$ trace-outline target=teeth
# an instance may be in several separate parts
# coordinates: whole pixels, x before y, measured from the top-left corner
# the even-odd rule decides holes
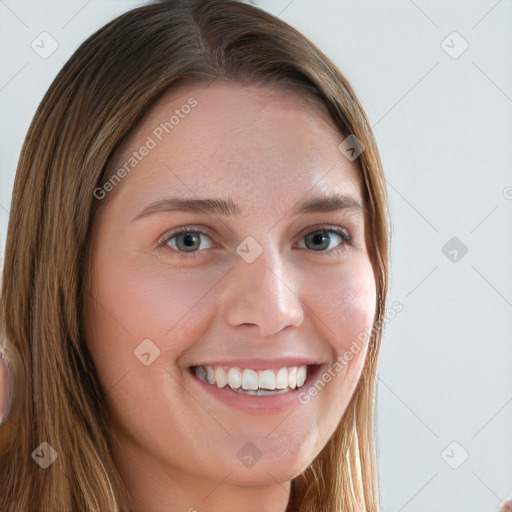
[[[202,380],[219,388],[224,388],[227,384],[232,390],[242,393],[257,395],[278,394],[292,390],[303,386],[307,375],[307,366],[303,365],[299,367],[283,367],[275,370],[269,369],[257,371],[250,369],[233,368],[202,366],[195,367],[196,375]]]
[[[291,389],[295,389],[297,386],[297,369],[298,368],[294,367],[288,370],[288,385]]]
[[[200,377],[201,379],[202,380],[211,383],[209,384],[214,384],[211,382],[207,381],[206,376],[206,371],[204,367],[200,366],[196,367],[195,368],[196,375]]]
[[[242,383],[242,377],[241,370],[238,368],[230,368],[227,375],[228,383],[229,386],[233,389],[237,389],[241,387]]]
[[[217,367],[214,372],[215,379],[217,387],[222,388],[227,384],[228,384],[228,380],[226,375],[223,369],[219,367]]]
[[[306,379],[307,373],[307,369],[304,365],[297,370],[297,372],[296,383],[297,387],[302,387]]]
[[[276,376],[276,389],[284,389],[288,387],[288,371],[286,367],[280,369],[279,370]]]
[[[260,372],[259,373],[259,387],[263,389],[271,390],[275,390],[276,388],[275,380],[275,375],[273,371],[271,370],[265,370]]]
[[[216,382],[215,377],[215,373],[212,367],[207,366],[206,369],[206,379],[210,384],[214,384]]]
[[[244,369],[242,376],[242,388],[245,390],[257,390],[259,385],[258,378],[258,374],[253,370],[248,369]]]
[[[246,394],[258,396],[264,396],[277,394],[281,394],[285,393],[289,391],[288,389],[283,390],[279,390],[273,391],[261,389],[255,390],[247,390],[247,391],[240,389],[234,391],[238,392],[236,393],[242,394]]]

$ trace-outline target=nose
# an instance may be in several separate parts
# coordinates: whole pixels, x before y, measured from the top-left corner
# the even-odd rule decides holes
[[[299,327],[304,319],[304,309],[301,301],[298,296],[299,290],[299,283],[293,272],[287,270],[282,258],[276,251],[264,249],[262,253],[253,262],[248,263],[241,258],[236,262],[237,268],[232,271],[225,298],[225,317],[228,324],[233,327],[244,325],[255,325],[259,330],[259,336],[264,337],[271,336],[288,326]]]

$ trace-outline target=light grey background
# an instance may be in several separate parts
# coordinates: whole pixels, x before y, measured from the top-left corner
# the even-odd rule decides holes
[[[330,56],[354,86],[374,127],[385,169],[392,212],[392,278],[389,302],[400,301],[404,310],[387,324],[380,358],[378,400],[378,443],[383,512],[422,512],[458,510],[481,512],[497,510],[501,500],[512,495],[512,141],[512,1],[418,1],[264,0],[254,2],[298,28]],[[0,0],[0,41],[2,52],[0,79],[1,136],[0,141],[0,248],[3,255],[12,187],[22,142],[40,100],[60,68],[84,39],[115,16],[144,2],[110,0],[36,1]],[[30,44],[42,46],[40,33],[46,30],[59,45],[53,54],[43,59]],[[45,39],[44,48],[51,49],[51,40]]]

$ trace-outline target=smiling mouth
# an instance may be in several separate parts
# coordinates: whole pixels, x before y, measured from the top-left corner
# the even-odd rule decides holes
[[[277,395],[287,393],[301,388],[305,383],[309,373],[319,366],[317,365],[302,365],[260,370],[256,370],[237,367],[215,366],[194,366],[190,367],[191,372],[204,382],[220,389],[226,389],[241,394],[260,396]]]

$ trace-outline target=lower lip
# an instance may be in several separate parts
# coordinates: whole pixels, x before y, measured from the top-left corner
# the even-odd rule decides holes
[[[319,365],[312,367],[308,367],[308,373],[304,385],[297,389],[285,393],[273,395],[262,395],[262,396],[237,393],[227,386],[223,388],[219,388],[203,381],[195,374],[193,369],[188,368],[193,380],[201,389],[221,402],[235,408],[260,415],[269,415],[282,413],[284,411],[302,405],[299,399],[299,394],[308,388],[309,384],[321,373],[322,369],[325,365]]]

